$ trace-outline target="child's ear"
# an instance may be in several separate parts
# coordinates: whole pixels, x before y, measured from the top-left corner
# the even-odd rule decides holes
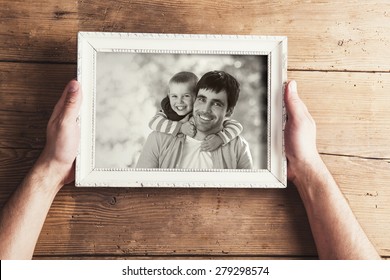
[[[225,116],[226,117],[230,117],[232,115],[233,111],[234,108],[229,108],[226,113]]]

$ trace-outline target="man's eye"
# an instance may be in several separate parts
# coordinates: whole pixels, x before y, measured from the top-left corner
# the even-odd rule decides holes
[[[221,107],[223,106],[223,104],[219,102],[215,102],[214,105],[214,106]]]
[[[205,98],[203,97],[198,97],[197,100],[201,102],[204,102],[205,100]]]

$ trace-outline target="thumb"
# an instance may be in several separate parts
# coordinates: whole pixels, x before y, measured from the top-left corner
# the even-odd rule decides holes
[[[56,118],[61,114],[63,113],[65,107],[65,103],[69,103],[67,99],[68,99],[68,94],[77,91],[79,91],[79,84],[77,81],[73,80],[69,82],[63,91],[63,92],[60,98],[56,104],[53,110],[52,116],[51,117],[52,119]],[[71,98],[72,102],[74,99],[75,98]]]
[[[299,99],[297,88],[297,84],[295,80],[291,80],[288,84],[286,88],[284,97],[287,114],[289,118],[297,117],[302,113],[303,113],[308,110],[307,109],[306,107],[300,98]]]
[[[67,85],[65,92],[64,90],[65,97],[63,105],[63,111],[64,119],[68,119],[67,118],[75,120],[79,114],[79,112],[81,104],[81,99],[82,99],[80,86],[78,82],[74,80],[73,80]]]

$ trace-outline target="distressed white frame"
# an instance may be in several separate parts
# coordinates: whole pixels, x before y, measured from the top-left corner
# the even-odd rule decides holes
[[[78,81],[82,84],[83,102],[80,114],[81,140],[79,151],[76,162],[76,186],[127,187],[229,187],[284,188],[287,184],[287,164],[285,156],[284,141],[285,110],[283,100],[284,85],[287,80],[287,37],[279,36],[206,35],[163,34],[84,32],[78,32]],[[268,55],[268,115],[268,125],[267,129],[268,141],[267,169],[244,170],[228,169],[187,170],[175,169],[139,169],[95,168],[95,130],[96,108],[96,53],[103,52],[112,52],[156,53],[211,54]]]

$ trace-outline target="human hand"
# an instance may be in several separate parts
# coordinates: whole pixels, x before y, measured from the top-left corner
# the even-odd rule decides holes
[[[190,137],[194,137],[196,133],[196,129],[194,125],[190,122],[188,121],[184,123],[183,123],[180,129],[180,132]]]
[[[211,152],[215,150],[220,147],[223,143],[223,141],[220,136],[219,136],[215,134],[211,134],[210,136],[209,134],[201,144],[201,151]]]
[[[51,172],[47,176],[54,176],[60,187],[73,181],[74,179],[74,163],[79,145],[80,133],[80,128],[77,121],[82,99],[80,86],[78,82],[72,79],[65,88],[59,100],[55,106],[47,126],[46,139],[46,144],[37,162],[37,165],[48,167]]]
[[[285,128],[285,143],[286,155],[288,162],[288,179],[295,183],[297,177],[302,176],[311,168],[315,168],[318,162],[321,161],[316,144],[316,125],[314,120],[310,114],[307,108],[298,95],[297,89],[297,85],[295,81],[290,81],[287,86],[284,97],[287,114],[287,120]]]

